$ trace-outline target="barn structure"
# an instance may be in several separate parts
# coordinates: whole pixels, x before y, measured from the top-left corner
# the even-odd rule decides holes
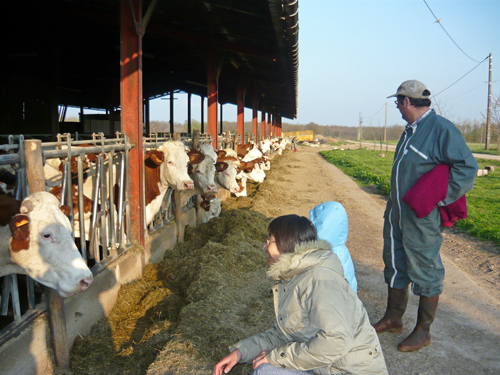
[[[161,260],[160,246],[172,246],[179,238],[179,229],[168,228],[150,237],[144,224],[144,152],[148,146],[150,115],[149,100],[182,91],[188,94],[188,133],[191,133],[191,100],[207,100],[207,107],[202,106],[201,133],[207,133],[214,147],[218,146],[223,121],[219,105],[229,103],[237,105],[238,133],[243,134],[244,108],[252,108],[252,134],[255,138],[280,135],[282,117],[294,119],[297,113],[298,61],[298,0],[195,0],[173,1],[149,0],[56,0],[48,2],[21,0],[3,5],[5,17],[1,42],[2,58],[0,62],[0,134],[5,144],[10,134],[20,134],[18,148],[7,149],[22,156],[24,139],[30,138],[61,142],[60,133],[100,133],[100,147],[103,154],[111,151],[102,136],[112,138],[119,132],[118,151],[126,152],[129,200],[129,245],[114,252],[107,262],[97,262],[92,269],[96,280],[89,290],[61,303],[66,310],[67,346],[79,334],[85,334],[93,323],[109,311],[120,285],[140,276],[145,263]],[[35,311],[0,331],[0,369],[2,374],[45,373],[50,366],[45,333],[45,308],[36,307]],[[89,129],[85,109],[105,109],[107,114],[99,116],[99,129]],[[80,108],[80,121],[71,123],[63,121],[68,107]],[[69,366],[62,350],[55,348],[56,367],[63,371]],[[196,224],[196,215],[188,211],[175,218],[184,224]],[[170,100],[170,133],[173,134],[173,100]],[[44,157],[60,155],[55,150],[45,152]],[[20,161],[12,155],[6,162]]]

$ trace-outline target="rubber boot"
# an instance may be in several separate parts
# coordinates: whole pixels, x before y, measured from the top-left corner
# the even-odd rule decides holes
[[[387,331],[392,332],[402,332],[403,328],[403,323],[402,318],[405,312],[409,295],[408,288],[398,289],[388,287],[388,297],[386,313],[380,321],[373,325],[377,333],[382,333]]]
[[[417,323],[412,333],[398,345],[398,350],[404,352],[416,351],[425,346],[429,345],[431,341],[430,327],[434,320],[438,304],[439,296],[440,295],[432,297],[420,296],[418,311],[418,316]]]

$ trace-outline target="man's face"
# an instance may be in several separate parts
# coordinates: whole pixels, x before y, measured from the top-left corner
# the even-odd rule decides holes
[[[403,119],[408,122],[409,122],[408,117],[408,106],[410,105],[409,100],[407,97],[398,97],[397,104],[397,108],[399,109]]]

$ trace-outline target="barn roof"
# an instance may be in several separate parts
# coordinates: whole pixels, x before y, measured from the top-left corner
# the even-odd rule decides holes
[[[176,90],[207,96],[207,50],[215,48],[219,72],[219,103],[236,103],[236,83],[241,81],[246,88],[246,106],[251,107],[254,93],[266,103],[266,110],[290,119],[297,115],[298,60],[298,0],[184,0],[180,1],[146,0],[143,4],[143,16],[147,18],[149,6],[154,5],[143,39],[143,77],[144,97],[154,98]],[[58,104],[96,108],[118,107],[120,103],[120,0],[18,0],[8,2],[2,6],[8,27],[2,38],[2,51],[6,51],[2,64],[3,74],[7,80],[15,76],[16,90],[32,91],[48,89],[57,81]],[[13,91],[12,83],[8,88]]]

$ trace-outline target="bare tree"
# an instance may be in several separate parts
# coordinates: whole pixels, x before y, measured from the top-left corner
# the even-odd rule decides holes
[[[439,99],[432,98],[432,102],[433,102],[432,106],[439,115],[446,118],[451,121],[454,116],[452,113],[453,107],[448,104],[444,103]]]

